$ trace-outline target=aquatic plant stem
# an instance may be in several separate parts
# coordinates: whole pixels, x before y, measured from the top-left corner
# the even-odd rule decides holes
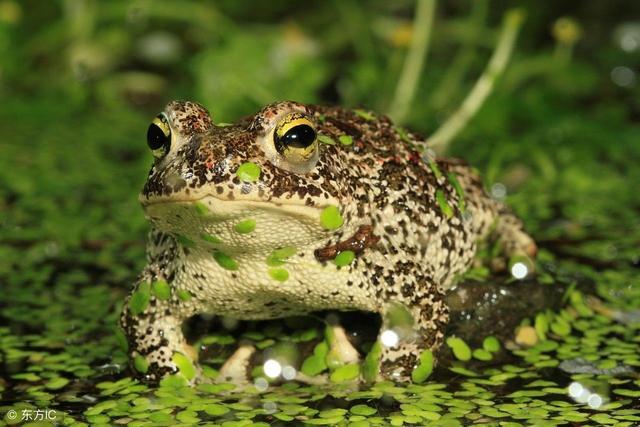
[[[477,46],[477,42],[482,36],[483,27],[487,16],[488,8],[488,0],[476,0],[472,2],[472,9],[468,24],[464,24],[474,36],[465,38],[454,59],[452,65],[448,67],[440,83],[435,87],[431,96],[428,102],[431,108],[436,111],[442,109],[448,105],[451,105],[452,100],[456,98],[461,88],[463,79],[469,71],[478,51]]]
[[[524,19],[524,12],[519,9],[512,9],[505,14],[501,31],[496,47],[485,70],[461,105],[445,123],[427,140],[427,145],[438,153],[445,153],[451,141],[465,126],[477,112],[491,92],[499,76],[503,73],[507,63],[512,54],[513,48]]]
[[[414,19],[412,39],[403,66],[389,111],[389,116],[393,118],[397,123],[402,123],[405,118],[413,100],[418,82],[424,63],[425,58],[428,50],[435,9],[436,0],[418,0]]]

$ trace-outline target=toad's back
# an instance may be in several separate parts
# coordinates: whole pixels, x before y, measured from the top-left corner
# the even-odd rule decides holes
[[[356,222],[373,225],[373,234],[380,237],[380,242],[371,250],[380,252],[384,263],[394,267],[389,269],[390,278],[380,277],[380,267],[371,279],[398,282],[398,274],[404,272],[423,277],[417,283],[433,282],[445,289],[451,285],[454,277],[468,268],[474,254],[477,240],[486,236],[491,226],[501,210],[501,206],[486,195],[479,177],[464,162],[453,159],[436,159],[428,154],[420,155],[425,141],[395,125],[385,117],[377,117],[373,120],[365,114],[339,108],[316,108],[315,113],[324,118],[319,132],[329,134],[345,134],[352,137],[353,146],[345,149],[337,144],[327,148],[335,151],[334,158],[345,167],[338,168],[346,176],[338,181],[349,183],[344,192],[343,204],[348,223],[352,216],[357,218]],[[333,238],[336,242],[345,237],[339,234]],[[366,268],[375,270],[375,264]],[[409,293],[409,289],[405,285],[404,292]]]

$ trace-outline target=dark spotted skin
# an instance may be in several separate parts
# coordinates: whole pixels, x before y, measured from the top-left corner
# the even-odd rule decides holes
[[[503,243],[507,255],[535,255],[535,244],[522,230],[522,224],[506,208],[486,195],[479,177],[461,161],[432,158],[424,148],[424,140],[395,127],[389,118],[335,107],[324,107],[286,102],[271,105],[231,126],[214,126],[206,110],[196,103],[171,102],[165,110],[174,134],[169,154],[154,163],[140,198],[153,225],[148,248],[148,263],[133,293],[141,290],[141,283],[168,282],[171,296],[163,299],[151,291],[148,305],[139,313],[132,313],[132,298],[128,299],[120,321],[129,339],[131,358],[144,358],[148,365],[147,376],[153,380],[178,369],[171,357],[178,352],[195,361],[195,355],[185,341],[180,328],[186,318],[204,312],[244,319],[270,319],[328,309],[373,311],[381,314],[384,329],[399,331],[400,342],[394,347],[381,346],[380,378],[408,381],[422,351],[440,347],[448,317],[442,295],[472,263],[478,241],[493,232]],[[294,112],[304,113],[320,136],[317,156],[306,164],[293,164],[274,150],[273,129],[283,115]],[[274,268],[264,261],[274,249],[292,246],[296,251],[279,268],[288,270],[284,282],[271,277]],[[321,210],[330,205],[338,207],[344,224],[335,230],[324,229],[319,220]],[[259,166],[261,174],[255,182],[242,181],[235,173],[247,161]],[[413,321],[410,330],[394,324],[392,312],[403,309]],[[245,217],[256,221],[256,229],[241,235],[232,227]],[[331,260],[345,249],[354,252],[355,260],[339,268]],[[221,263],[220,253],[234,261],[233,265]],[[213,241],[204,238],[213,235],[220,237]]]

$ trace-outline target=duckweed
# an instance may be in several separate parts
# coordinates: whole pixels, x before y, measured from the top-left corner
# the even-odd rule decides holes
[[[471,359],[472,354],[471,350],[467,344],[461,339],[457,337],[453,336],[446,339],[446,343],[450,348],[457,359],[463,361],[467,361]]]
[[[562,336],[568,336],[571,332],[571,327],[568,321],[561,317],[557,316],[554,321],[550,326],[550,330],[557,335]]]
[[[377,413],[377,410],[367,405],[362,404],[359,404],[352,406],[349,410],[352,414],[356,415],[369,416]]]
[[[229,270],[238,270],[239,267],[237,262],[232,258],[228,255],[221,251],[214,251],[213,256],[216,262],[223,268]]]
[[[172,360],[178,368],[180,373],[185,379],[190,380],[195,377],[196,371],[194,366],[190,359],[183,354],[176,351],[173,355]]]
[[[171,295],[171,289],[167,282],[163,280],[158,280],[153,282],[152,287],[153,292],[159,300],[168,300]]]
[[[360,371],[360,365],[356,363],[352,363],[341,366],[337,368],[331,373],[330,378],[331,382],[342,382],[347,381],[354,380],[359,377]]]
[[[472,353],[473,358],[483,361],[489,361],[493,359],[493,358],[492,354],[488,351],[484,349],[474,349]]]
[[[316,376],[324,371],[328,368],[326,361],[326,357],[329,351],[328,344],[324,341],[322,341],[314,347],[313,354],[306,359],[303,363],[301,367],[301,371],[306,375],[312,376]]]
[[[318,141],[324,144],[329,145],[335,145],[336,143],[334,139],[327,135],[321,134],[320,133],[317,137]]]
[[[333,261],[337,267],[343,267],[350,264],[354,261],[355,257],[355,253],[353,251],[349,250],[344,250],[346,251],[342,251],[337,255],[336,256]]]
[[[354,109],[353,112],[360,117],[368,121],[372,121],[376,118],[375,114],[369,111],[361,109]]]
[[[198,201],[197,200],[194,204],[194,210],[195,208],[197,214],[201,216],[205,216],[209,214],[211,212],[210,211],[207,205],[202,202]]]
[[[141,356],[142,355],[137,355],[133,360],[133,364],[135,369],[139,372],[143,374],[146,374],[148,370],[149,365],[148,362],[145,357]]]
[[[540,340],[546,340],[546,335],[549,330],[549,325],[546,313],[538,313],[535,318],[534,324],[535,330]]]
[[[284,265],[287,261],[287,259],[295,255],[297,251],[295,247],[288,246],[286,247],[279,248],[273,251],[269,255],[266,260],[267,265],[274,267]]]
[[[241,234],[246,234],[250,233],[254,231],[256,227],[256,221],[252,219],[249,219],[241,221],[234,226],[235,231]]]
[[[177,291],[177,295],[180,300],[185,301],[189,301],[192,297],[191,293],[190,292],[186,290],[181,289]]]
[[[411,378],[413,382],[419,384],[424,382],[431,374],[433,370],[434,359],[433,354],[431,350],[425,350],[420,354],[418,366],[412,371]]]
[[[137,315],[145,311],[149,303],[150,299],[150,291],[151,287],[148,282],[143,282],[138,285],[137,290],[133,294],[130,301],[129,305],[129,309],[132,315]]]
[[[367,354],[364,361],[362,368],[363,379],[367,382],[371,382],[375,381],[378,375],[379,371],[380,361],[382,353],[382,347],[379,341],[377,339]]]
[[[251,183],[256,182],[260,178],[261,172],[261,167],[255,163],[251,162],[246,162],[241,164],[238,168],[236,172],[236,176],[243,182]]]
[[[53,390],[57,390],[62,388],[66,386],[69,382],[69,380],[65,378],[61,377],[55,377],[46,382],[44,385],[47,389]]]
[[[339,207],[331,205],[326,207],[321,211],[320,216],[320,222],[323,228],[327,230],[334,230],[340,228],[343,224],[343,219],[340,212]]]
[[[348,135],[340,135],[338,139],[339,139],[339,142],[343,145],[351,145],[353,144],[353,140],[352,136]]]
[[[216,236],[205,234],[200,235],[201,239],[209,243],[218,244],[222,243],[222,240]]]
[[[454,214],[452,207],[449,204],[442,190],[438,189],[436,192],[436,200],[442,212],[447,218],[451,218]]]
[[[494,336],[488,336],[484,338],[482,346],[484,350],[485,350],[491,353],[495,353],[499,351],[500,351],[500,343],[498,339]]]
[[[280,268],[270,268],[268,272],[270,277],[275,280],[278,281],[282,282],[286,281],[289,277],[289,273],[286,269]]]
[[[466,210],[466,205],[464,192],[457,178],[455,173],[449,172],[447,176],[456,193],[458,197],[458,208],[463,214]]]
[[[190,239],[187,237],[183,235],[178,235],[176,236],[179,243],[184,247],[190,248],[195,246],[194,242]]]
[[[438,166],[436,161],[434,160],[429,160],[428,164],[432,172],[436,178],[436,179],[440,179],[443,175]]]

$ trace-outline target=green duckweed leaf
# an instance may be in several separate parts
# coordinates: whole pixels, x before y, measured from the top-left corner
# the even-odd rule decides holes
[[[282,282],[286,281],[289,277],[289,273],[286,269],[280,268],[270,268],[268,272],[270,277],[275,280],[278,281]]]
[[[138,315],[145,311],[149,303],[150,299],[150,284],[147,282],[143,282],[138,285],[137,290],[132,294],[129,304],[129,310],[132,315]]]
[[[321,211],[320,216],[320,222],[323,228],[327,230],[334,230],[340,228],[344,222],[338,207],[330,205],[326,207]]]
[[[370,383],[375,381],[378,375],[379,371],[380,362],[382,354],[382,347],[380,342],[376,341],[366,356],[362,366],[362,371],[364,380]]]
[[[455,357],[459,360],[463,361],[467,361],[471,359],[472,354],[471,350],[467,344],[461,339],[457,337],[454,336],[447,338],[446,343],[451,349]]]
[[[338,139],[339,139],[339,142],[343,145],[351,145],[353,144],[353,140],[352,136],[348,135],[340,135]]]
[[[375,115],[372,113],[368,111],[361,109],[354,109],[353,112],[360,117],[368,121],[372,121],[376,119]]]
[[[69,383],[69,380],[65,378],[61,377],[56,377],[46,382],[44,386],[48,389],[55,390],[61,389]]]
[[[210,212],[210,211],[207,205],[199,201],[195,201],[197,202],[194,202],[194,207],[198,215],[203,216],[207,216]]]
[[[329,145],[335,145],[336,143],[334,139],[327,135],[319,134],[317,137],[318,141],[324,144]]]
[[[353,251],[349,250],[344,250],[346,251],[342,251],[337,255],[336,256],[333,261],[337,267],[343,267],[352,263],[355,258],[355,254]]]
[[[454,213],[454,212],[451,206],[448,202],[442,190],[438,189],[436,192],[436,200],[443,214],[448,218],[449,218],[453,217]]]
[[[499,351],[501,346],[499,341],[496,337],[492,336],[487,336],[483,341],[483,349],[491,353],[495,353]]]
[[[166,281],[162,280],[157,281],[153,282],[152,287],[153,292],[159,300],[168,300],[171,295],[171,291],[170,287]]]
[[[356,363],[352,363],[337,367],[331,374],[329,379],[333,382],[341,382],[353,380],[359,376],[360,372],[360,365]]]
[[[238,167],[236,174],[240,180],[244,182],[251,183],[255,182],[259,179],[261,174],[261,170],[260,166],[252,162],[245,162]]]
[[[145,357],[141,355],[137,355],[134,359],[133,361],[134,367],[139,373],[146,374],[148,370],[149,366],[148,362]]]
[[[201,239],[209,243],[215,244],[219,244],[222,243],[222,240],[216,236],[205,234],[200,235]]]
[[[179,299],[183,301],[189,301],[192,297],[191,293],[190,292],[186,290],[181,289],[176,292],[176,293]]]
[[[249,219],[238,222],[234,227],[235,231],[241,234],[246,234],[250,233],[255,230],[256,226],[256,221],[252,219]]]
[[[223,252],[219,251],[214,251],[213,256],[216,262],[223,268],[229,270],[238,270],[238,265],[236,261],[231,257]]]
[[[431,374],[433,370],[434,361],[433,352],[428,349],[422,352],[419,357],[419,363],[417,367],[412,371],[411,378],[414,383],[423,383]]]
[[[180,373],[184,378],[188,380],[192,380],[195,376],[196,372],[192,362],[188,357],[183,354],[178,352],[174,352],[172,360],[178,368]]]

